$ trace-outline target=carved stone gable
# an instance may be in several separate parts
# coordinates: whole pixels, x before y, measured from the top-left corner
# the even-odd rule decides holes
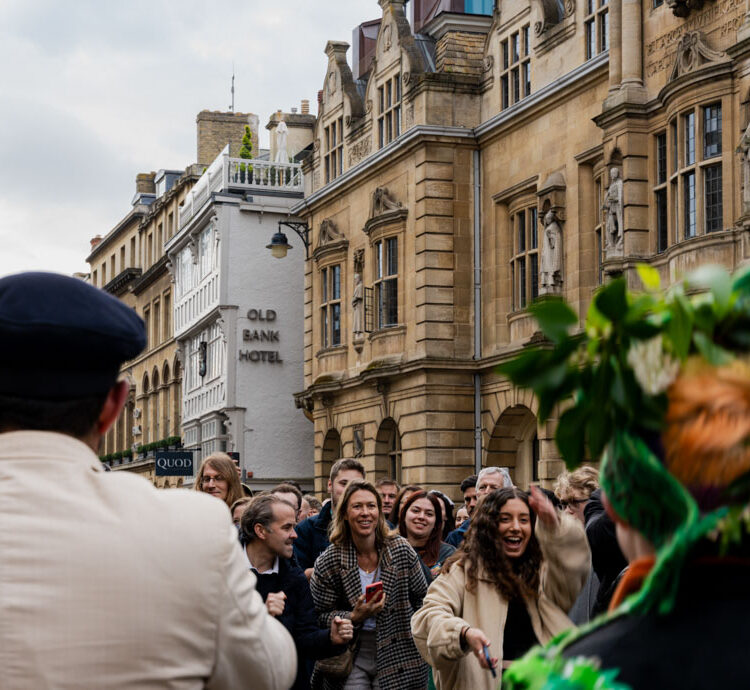
[[[343,235],[338,231],[333,221],[329,219],[324,219],[321,224],[319,234],[319,239],[318,246],[320,246],[343,239]]]
[[[408,213],[401,203],[392,196],[386,187],[382,186],[375,189],[372,196],[370,216],[364,227],[364,232],[369,236],[375,227],[400,222],[406,217]]]
[[[699,31],[694,31],[686,34],[681,38],[677,49],[675,63],[670,77],[670,81],[675,79],[685,74],[691,73],[710,65],[722,62],[729,59],[725,53],[711,49],[706,43],[703,34]]]
[[[377,187],[373,193],[371,207],[370,218],[374,218],[387,212],[402,209],[402,204],[394,199],[386,187]]]
[[[675,16],[680,17],[686,17],[694,10],[700,10],[704,4],[704,0],[667,0],[667,4]]]
[[[340,253],[344,254],[348,246],[348,241],[342,233],[337,228],[334,222],[330,219],[324,219],[321,223],[318,235],[318,243],[313,253],[313,258],[317,263],[323,257],[330,254]]]

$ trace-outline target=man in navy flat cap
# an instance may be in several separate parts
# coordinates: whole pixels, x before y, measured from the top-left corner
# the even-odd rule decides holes
[[[297,665],[294,643],[282,625],[270,617],[249,573],[226,505],[198,492],[156,490],[149,482],[131,473],[104,473],[96,453],[102,438],[119,415],[128,394],[128,383],[117,379],[121,363],[138,355],[146,343],[143,323],[135,312],[113,297],[77,279],[47,273],[28,273],[0,278],[0,686],[11,688],[269,688],[288,688],[294,680]]]

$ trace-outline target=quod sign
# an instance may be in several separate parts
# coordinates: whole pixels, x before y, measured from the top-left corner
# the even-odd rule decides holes
[[[155,476],[193,476],[193,451],[180,450],[182,451],[157,451],[155,455]]]

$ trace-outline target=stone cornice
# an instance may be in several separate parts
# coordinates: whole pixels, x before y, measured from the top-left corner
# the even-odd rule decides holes
[[[117,237],[120,232],[132,222],[136,220],[140,222],[143,218],[147,217],[149,208],[148,206],[139,204],[131,209],[117,224],[95,247],[86,258],[86,262],[90,264],[95,261],[95,257],[113,241]]]
[[[420,32],[428,35],[436,40],[438,40],[448,32],[458,32],[487,34],[490,29],[493,22],[493,15],[476,15],[460,13],[442,12],[425,24]]]
[[[405,132],[396,139],[347,171],[330,183],[307,197],[290,209],[290,214],[295,215],[311,211],[310,207],[326,201],[329,197],[334,196],[343,188],[361,175],[371,171],[380,165],[391,161],[393,156],[404,152],[421,138],[450,138],[474,142],[473,129],[463,127],[428,125],[416,125]]]
[[[138,279],[142,273],[142,269],[138,268],[130,267],[123,270],[103,287],[103,290],[112,294],[118,296],[124,293],[128,285],[133,281]]]
[[[499,113],[473,129],[476,138],[482,138],[493,134],[498,130],[515,121],[519,116],[548,103],[552,97],[559,97],[579,83],[596,76],[598,71],[605,71],[608,64],[609,53],[603,53],[586,62],[522,100]]]
[[[147,270],[133,286],[132,289],[133,293],[137,295],[141,293],[144,289],[155,282],[158,278],[167,273],[166,265],[168,261],[168,255],[165,254]]]

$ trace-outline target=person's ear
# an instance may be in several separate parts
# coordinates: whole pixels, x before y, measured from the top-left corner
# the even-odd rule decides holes
[[[260,523],[256,523],[253,527],[254,532],[257,538],[261,540],[266,540],[266,533],[264,527]]]
[[[129,393],[130,385],[127,380],[120,380],[109,391],[96,423],[96,430],[98,434],[103,436],[110,428],[117,419],[125,404]]]

